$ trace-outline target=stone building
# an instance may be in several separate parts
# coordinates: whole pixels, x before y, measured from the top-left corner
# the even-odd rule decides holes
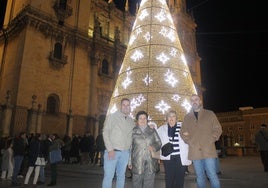
[[[256,132],[260,129],[261,124],[268,124],[268,108],[261,108],[243,107],[236,111],[218,113],[216,114],[223,128],[223,132],[221,138],[221,144],[225,150],[228,155],[247,155],[256,154],[257,150],[255,142],[255,136]]]
[[[117,3],[123,1],[93,0],[48,0],[44,1],[36,0],[2,0],[0,16],[0,111],[0,136],[16,135],[21,131],[32,133],[40,132],[45,133],[57,133],[61,135],[83,134],[88,130],[96,136],[101,129],[119,69],[124,56],[135,15],[129,11],[139,7],[131,1],[124,1],[126,9],[122,9]],[[169,6],[189,65],[193,80],[198,91],[202,93],[200,66],[200,59],[197,52],[195,34],[196,25],[191,15],[187,13],[185,0],[167,0]]]

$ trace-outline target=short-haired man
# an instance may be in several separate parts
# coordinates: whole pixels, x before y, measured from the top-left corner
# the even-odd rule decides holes
[[[112,188],[112,181],[116,171],[116,188],[123,188],[125,183],[125,174],[129,158],[130,152],[130,148],[132,140],[132,130],[135,125],[134,120],[129,116],[130,110],[130,100],[126,98],[121,99],[121,107],[120,111],[118,111],[112,114],[108,115],[104,123],[103,136],[104,141],[106,149],[104,155],[104,176],[102,184],[102,188]]]
[[[216,168],[216,161],[217,155],[215,145],[215,143],[219,138],[222,132],[222,128],[216,116],[212,111],[204,109],[200,97],[195,94],[191,96],[190,101],[192,106],[192,110],[186,115],[183,121],[181,129],[180,134],[184,141],[189,144],[189,149],[188,158],[193,161],[193,164],[197,178],[197,187],[202,188],[206,187],[206,174],[209,179],[212,188],[220,188],[220,184],[219,179],[217,175]]]

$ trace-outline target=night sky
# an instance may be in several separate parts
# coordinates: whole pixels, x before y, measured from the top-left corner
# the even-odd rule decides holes
[[[204,107],[217,112],[234,111],[241,107],[250,106],[255,108],[262,107],[268,107],[268,92],[264,90],[268,90],[268,68],[266,68],[268,61],[268,31],[267,8],[265,1],[259,0],[250,1],[240,0],[186,0],[188,12],[193,12],[194,19],[197,25],[196,31],[197,49],[198,54],[201,59],[201,66],[202,84],[207,90],[203,93],[204,99],[203,98]],[[134,4],[136,0],[131,0],[130,2]]]
[[[268,43],[267,8],[263,1],[259,0],[254,1],[234,0],[187,0],[187,6],[189,11],[193,11],[194,16],[197,27],[196,33],[198,53],[201,58],[202,78],[202,83],[206,90],[204,93],[204,106],[209,109],[219,112],[238,110],[239,107],[246,106],[251,106],[255,108],[260,107],[268,107],[267,77],[268,73],[266,68],[268,60],[267,56],[268,52]]]

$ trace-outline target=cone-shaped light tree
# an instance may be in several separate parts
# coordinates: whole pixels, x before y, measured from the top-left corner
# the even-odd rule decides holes
[[[134,119],[137,112],[144,109],[149,115],[149,120],[160,126],[165,120],[165,114],[171,109],[176,110],[179,116],[179,120],[183,120],[184,115],[190,110],[189,97],[196,92],[180,41],[169,10],[165,0],[142,0],[133,27],[126,53],[122,64],[111,99],[107,114],[113,113],[120,108],[120,102],[122,98],[129,98],[131,102],[131,114]]]

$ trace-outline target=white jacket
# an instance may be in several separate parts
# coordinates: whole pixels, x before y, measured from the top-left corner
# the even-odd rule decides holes
[[[185,143],[180,136],[180,134],[179,133],[179,138],[180,156],[182,165],[186,166],[191,165],[192,161],[188,159],[188,144]],[[168,131],[168,125],[167,124],[160,126],[157,130],[157,131],[162,143],[162,146],[169,142]],[[170,160],[170,155],[166,156],[166,157],[161,154],[161,149],[160,152],[160,159],[163,160]],[[181,125],[181,122],[177,122],[177,124],[180,128]]]

